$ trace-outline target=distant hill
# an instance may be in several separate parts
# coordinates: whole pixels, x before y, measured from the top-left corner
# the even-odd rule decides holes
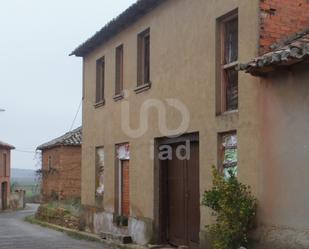
[[[11,171],[11,183],[17,183],[20,185],[34,185],[36,182],[36,175],[35,170],[27,169],[22,169],[12,168]]]

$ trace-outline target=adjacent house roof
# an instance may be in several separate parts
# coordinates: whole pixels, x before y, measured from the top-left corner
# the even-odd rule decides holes
[[[92,51],[99,46],[103,44],[123,30],[135,22],[148,13],[153,9],[163,2],[168,0],[139,0],[134,4],[132,5],[117,17],[104,26],[103,28],[90,38],[73,51],[70,55],[73,55],[82,57],[86,55]]]
[[[7,143],[0,141],[0,148],[4,148],[12,150],[13,149],[15,149],[15,147]]]
[[[309,28],[305,30],[283,40],[282,41],[271,46],[272,51],[254,59],[248,63],[239,65],[239,70],[242,70],[253,75],[261,75],[273,71],[278,68],[283,67],[289,66],[309,59]]]
[[[48,149],[59,146],[77,146],[81,145],[82,141],[82,127],[80,127],[67,133],[59,137],[41,145],[37,147],[37,150],[43,150]]]

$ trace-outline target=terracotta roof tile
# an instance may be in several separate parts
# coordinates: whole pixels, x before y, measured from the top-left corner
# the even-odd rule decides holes
[[[253,75],[260,75],[276,70],[276,68],[289,66],[300,62],[309,59],[309,28],[301,32],[297,33],[294,35],[285,39],[278,43],[272,45],[272,51],[256,58],[249,62],[245,64],[240,64],[237,69],[244,71]]]
[[[67,133],[59,137],[41,145],[37,147],[37,150],[42,150],[52,148],[58,146],[77,146],[82,144],[82,127],[80,127]]]

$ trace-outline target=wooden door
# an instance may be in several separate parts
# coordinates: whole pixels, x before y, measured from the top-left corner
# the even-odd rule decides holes
[[[200,199],[199,176],[199,143],[191,143],[190,151],[191,155],[189,160],[187,162],[187,185],[188,183],[187,192],[188,218],[188,244],[190,248],[198,248],[199,244],[200,220]]]
[[[167,162],[167,207],[168,211],[167,232],[168,242],[173,245],[178,246],[184,245],[190,248],[198,248],[199,244],[200,218],[200,202],[199,179],[199,152],[198,143],[194,143],[192,142],[190,146],[190,160],[180,160],[176,155],[176,149],[179,144],[173,145],[173,158]]]
[[[8,209],[7,208],[7,192],[8,190],[6,181],[5,183],[4,181],[1,185],[1,190],[2,206],[2,210]]]
[[[121,161],[121,214],[128,217],[130,214],[130,193],[129,174],[129,160],[125,160]]]
[[[168,184],[168,239],[171,244],[176,246],[181,245],[187,245],[187,205],[185,197],[186,188],[185,179],[186,178],[185,163],[184,161],[178,159],[175,152],[176,148],[173,146],[173,159],[169,161],[167,166],[168,178],[167,176]]]

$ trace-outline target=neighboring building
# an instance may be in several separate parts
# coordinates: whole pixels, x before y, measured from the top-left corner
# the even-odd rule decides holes
[[[309,173],[308,161],[309,157],[309,27],[306,31],[296,34],[273,46],[273,51],[255,59],[249,63],[241,66],[242,69],[260,78],[258,84],[260,93],[258,101],[260,109],[257,114],[261,122],[259,127],[261,155],[260,160],[260,173],[261,177],[259,201],[260,205],[260,215],[263,219],[264,228],[260,230],[267,236],[263,239],[277,244],[270,244],[271,248],[308,248],[309,236],[306,232],[309,228],[309,222],[306,217],[309,209],[309,199],[306,191],[309,187],[308,177]]]
[[[83,137],[82,160],[82,203],[87,211],[88,224],[95,233],[108,233],[130,235],[135,243],[142,244],[152,243],[161,244],[169,243],[176,246],[184,245],[190,248],[208,248],[208,239],[205,226],[213,222],[210,210],[200,205],[203,193],[212,186],[211,166],[216,165],[224,172],[232,168],[242,182],[251,185],[253,192],[259,200],[259,228],[277,232],[270,240],[272,248],[276,248],[288,233],[292,234],[289,240],[296,239],[300,249],[309,242],[309,235],[302,231],[309,230],[309,222],[305,219],[309,204],[302,190],[307,188],[303,179],[307,174],[305,159],[307,155],[307,111],[309,99],[305,98],[308,87],[302,84],[303,92],[294,92],[292,83],[286,87],[263,83],[261,79],[237,71],[238,64],[271,50],[270,46],[285,36],[309,26],[309,3],[305,0],[219,0],[215,1],[195,0],[140,0],[75,50],[72,54],[83,58]],[[284,106],[293,112],[283,112],[277,104],[285,101]],[[296,119],[292,130],[287,126]],[[284,197],[284,190],[291,195]],[[280,133],[286,128],[288,134]],[[258,238],[266,241],[267,236]],[[306,77],[304,73],[297,77]],[[275,113],[276,107],[281,113]],[[126,216],[129,222],[126,228]],[[290,215],[295,211],[298,215]]]
[[[0,141],[0,210],[4,210],[8,208],[9,207],[10,191],[10,180],[11,160],[11,150],[15,149],[13,146],[6,143]]]
[[[40,145],[37,149],[42,151],[42,168],[40,172],[42,176],[42,196],[44,202],[52,199],[56,199],[60,200],[72,198],[79,198],[81,194],[81,155],[82,133],[82,127],[81,127],[67,133],[62,136],[44,144]]]

